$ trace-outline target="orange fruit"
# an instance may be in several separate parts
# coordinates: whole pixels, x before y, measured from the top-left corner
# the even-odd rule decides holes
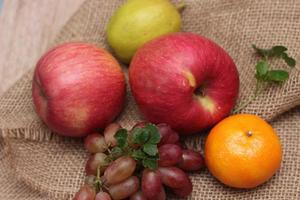
[[[226,185],[237,188],[253,188],[265,182],[273,176],[280,167],[282,156],[282,151],[279,138],[273,128],[265,121],[258,116],[247,114],[238,114],[226,118],[217,124],[210,132],[205,144],[205,158],[206,164],[210,172],[220,181]]]

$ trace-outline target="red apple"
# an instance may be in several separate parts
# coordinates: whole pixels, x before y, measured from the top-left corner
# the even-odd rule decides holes
[[[190,33],[175,33],[152,40],[139,49],[135,55],[130,66],[129,74],[131,89],[137,103],[141,111],[150,122],[155,123],[167,123],[174,129],[181,133],[190,134],[207,128],[215,124],[229,114],[235,103],[238,95],[239,83],[239,78],[237,69],[232,59],[220,46],[208,39],[198,35]]]
[[[79,137],[84,136],[98,128],[103,128],[108,124],[113,121],[123,108],[125,97],[125,80],[124,75],[120,66],[113,56],[106,51],[93,45],[84,43],[67,43],[58,46],[46,53],[38,62],[35,69],[32,87],[33,102],[37,113],[48,126],[54,131],[62,135],[67,136]]]

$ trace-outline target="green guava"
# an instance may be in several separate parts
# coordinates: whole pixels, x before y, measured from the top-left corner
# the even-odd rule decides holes
[[[129,0],[119,8],[110,19],[107,28],[107,40],[117,56],[121,61],[128,64],[138,48],[147,42],[159,36],[180,31],[181,25],[181,17],[179,11],[179,7],[174,6],[169,0]]]

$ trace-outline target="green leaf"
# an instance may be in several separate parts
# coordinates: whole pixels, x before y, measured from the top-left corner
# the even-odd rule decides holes
[[[158,150],[157,145],[148,143],[143,146],[143,151],[147,154],[151,156],[155,156],[158,152]]]
[[[260,78],[264,77],[267,73],[269,69],[269,66],[267,62],[265,61],[261,61],[257,63],[256,68],[256,74],[258,78]]]
[[[143,128],[135,128],[133,132],[133,143],[142,145],[143,144],[147,142],[150,136],[150,132],[146,130]]]
[[[288,79],[289,75],[290,74],[286,71],[282,70],[272,70],[268,72],[266,78],[266,80],[278,82],[282,82]]]
[[[119,147],[114,147],[111,151],[112,154],[116,154],[117,153],[118,154],[123,152],[123,150]]]
[[[143,163],[142,161],[144,167],[147,168],[154,170],[158,168],[158,165],[157,158],[147,158],[143,159]]]
[[[281,57],[284,52],[288,50],[286,47],[278,45],[279,46],[274,46],[270,49],[266,49],[258,48],[256,45],[252,45],[253,49],[260,55],[264,57],[275,57],[273,56]]]
[[[117,141],[117,145],[121,148],[123,148],[127,146],[128,145],[127,140],[128,134],[126,129],[120,129],[116,132],[115,136],[114,136]]]
[[[253,43],[252,47],[256,52],[257,53],[261,56],[263,57],[267,57],[271,54],[272,50],[273,49],[263,49],[259,48],[255,45]]]
[[[140,160],[141,161],[146,158],[147,158],[147,154],[145,153],[141,150],[135,150],[134,152],[133,150],[132,157],[136,160]]]
[[[271,52],[272,55],[270,56],[275,56],[280,57],[284,52],[288,50],[286,47],[282,46],[276,46],[272,47],[272,54]]]
[[[115,147],[111,150],[111,154],[114,158],[119,157],[123,154],[123,150],[119,147]]]
[[[285,53],[282,54],[282,59],[286,62],[288,66],[293,67],[295,67],[296,63],[296,60],[290,57]]]
[[[148,124],[144,129],[148,130],[150,134],[150,138],[147,143],[152,144],[158,144],[160,141],[160,135],[158,130],[156,126],[152,124]]]

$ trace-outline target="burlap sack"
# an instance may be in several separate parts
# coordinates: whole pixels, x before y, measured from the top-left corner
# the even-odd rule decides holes
[[[70,199],[83,182],[84,176],[83,170],[87,155],[83,148],[81,140],[60,137],[53,133],[39,120],[33,109],[31,97],[31,87],[32,71],[30,71],[7,92],[0,99],[0,126],[1,134],[4,139],[1,144],[0,187],[0,199]],[[300,61],[300,44],[299,40],[300,26],[300,0],[263,0],[185,0],[187,7],[183,14],[183,30],[198,33],[214,40],[229,52],[236,63],[240,74],[241,86],[239,102],[247,100],[253,92],[255,83],[254,72],[257,59],[251,48],[251,44],[266,47],[279,44],[289,47],[290,54]],[[278,115],[300,104],[300,73],[298,69],[293,69],[290,75],[290,79],[280,87],[272,86],[254,102],[242,111],[257,114],[272,121],[282,141],[284,152],[282,168],[272,180],[254,190],[236,190],[225,187],[214,179],[206,170],[196,174],[190,174],[194,184],[194,191],[189,199],[300,199],[300,135],[300,108],[298,107],[283,115]],[[52,45],[68,41],[85,41],[107,48],[105,40],[105,27],[109,18],[116,8],[125,1],[121,0],[88,0],[67,24]],[[123,126],[130,127],[141,117],[137,110],[132,97],[128,90],[128,103],[123,113],[118,119]],[[188,143],[198,147],[203,145],[204,137],[202,133],[200,140],[188,139]],[[278,62],[273,63],[277,66],[282,67],[284,63]]]

